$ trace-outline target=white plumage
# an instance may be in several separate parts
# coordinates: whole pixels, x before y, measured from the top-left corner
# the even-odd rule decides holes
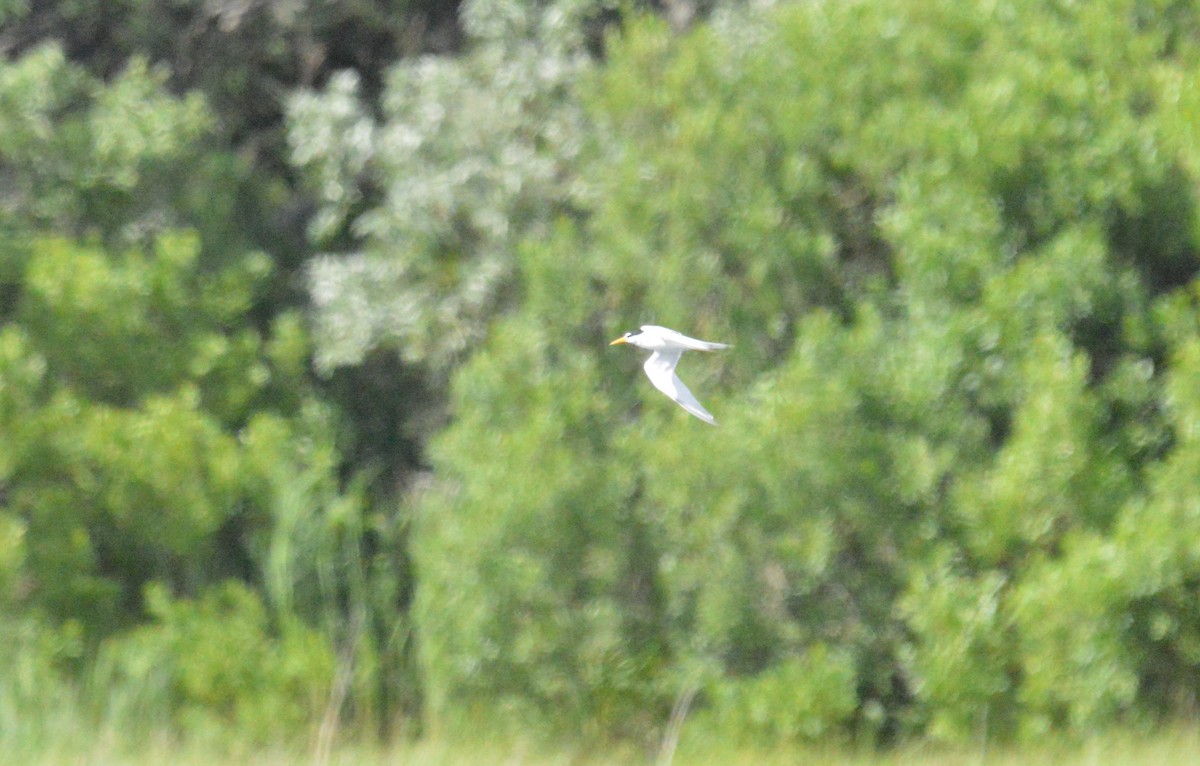
[[[644,369],[652,384],[691,414],[710,424],[716,425],[716,419],[700,403],[675,372],[678,363],[685,350],[712,351],[727,348],[728,344],[699,340],[661,326],[648,325],[641,327],[638,333],[630,332],[613,341],[609,345],[630,344],[653,352],[644,365]]]

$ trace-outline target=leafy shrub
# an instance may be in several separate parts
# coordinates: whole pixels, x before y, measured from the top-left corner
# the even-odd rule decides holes
[[[221,736],[233,731],[248,739],[265,740],[291,734],[315,723],[329,700],[334,661],[332,648],[320,634],[295,622],[273,629],[262,599],[243,584],[231,581],[215,586],[196,599],[173,599],[162,585],[149,585],[145,599],[153,621],[107,642],[97,662],[95,684],[102,705],[117,705],[125,709],[109,714],[135,725],[139,721],[177,723],[184,732],[201,737]]]
[[[822,644],[814,644],[802,656],[784,659],[757,675],[715,683],[707,693],[710,707],[692,723],[697,729],[721,732],[731,740],[764,744],[828,738],[844,728],[853,718],[858,707],[856,691],[857,676],[852,657]]]

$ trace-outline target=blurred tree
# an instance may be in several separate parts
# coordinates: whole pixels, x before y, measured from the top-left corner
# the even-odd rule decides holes
[[[399,62],[387,75],[380,98],[357,71],[339,72],[322,90],[296,95],[289,104],[289,137],[293,162],[303,171],[319,203],[311,230],[329,252],[313,262],[308,281],[315,305],[318,363],[328,370],[360,364],[379,348],[399,353],[405,362],[431,375],[435,386],[480,342],[491,319],[516,301],[514,248],[523,238],[543,236],[554,220],[582,213],[594,191],[579,173],[579,159],[586,144],[606,139],[585,120],[576,91],[577,84],[599,61],[605,32],[638,7],[597,0],[510,3],[493,0],[469,0],[460,7],[465,51],[456,57],[428,56]],[[712,2],[645,4],[678,21],[680,26],[713,10]]]
[[[83,670],[110,656],[112,677],[134,685],[148,680],[136,667],[141,647],[172,654],[248,623],[258,632],[256,652],[274,645],[287,669],[235,688],[215,670],[175,656],[176,682],[152,706],[186,724],[196,706],[225,706],[227,724],[266,725],[264,710],[302,685],[306,697],[279,722],[289,726],[315,718],[329,701],[333,656],[353,681],[344,696],[370,721],[417,699],[402,608],[410,585],[397,523],[368,515],[364,493],[339,453],[340,421],[312,383],[309,338],[299,312],[281,310],[271,296],[273,265],[238,225],[238,190],[246,165],[209,143],[211,113],[200,96],[174,97],[164,89],[164,74],[137,59],[105,85],[65,59],[57,45],[44,45],[0,66],[0,167],[4,181],[0,206],[0,384],[0,597],[7,607],[0,634],[14,639],[3,655],[41,679],[43,668]],[[225,611],[230,621],[195,639],[190,621]],[[3,679],[18,705],[28,697]],[[238,689],[262,696],[233,701]]]
[[[590,65],[581,25],[594,4],[571,1],[543,9],[534,4],[500,5],[483,0],[464,6],[464,25],[474,44],[469,55],[457,58],[430,57],[398,65],[391,73],[381,102],[382,120],[375,120],[369,102],[360,98],[360,77],[348,71],[337,76],[323,92],[296,96],[290,109],[292,159],[308,172],[321,205],[313,226],[318,239],[335,245],[346,230],[359,252],[320,258],[310,270],[310,284],[317,311],[318,361],[327,368],[358,363],[382,343],[398,349],[407,362],[424,363],[440,374],[464,351],[472,347],[506,295],[512,276],[512,248],[524,233],[544,226],[553,216],[569,211],[580,193],[573,168],[584,134],[577,107],[567,94],[572,82]]]
[[[765,740],[923,732],[942,738],[1082,729],[1190,704],[1200,672],[1196,514],[1197,210],[1200,23],[1187,3],[1117,0],[1081,4],[870,1],[753,7],[667,4],[670,24],[585,0],[536,4],[475,1],[462,6],[463,55],[407,59],[380,75],[387,52],[440,49],[402,42],[389,5],[130,3],[146,15],[108,18],[82,6],[6,3],[0,83],[0,606],[1,656],[26,679],[0,684],[16,710],[55,668],[95,658],[98,677],[140,688],[130,707],[262,732],[308,720],[343,682],[357,711],[388,716],[419,699],[414,644],[434,726],[505,724],[653,738],[676,698],[696,699],[693,730]],[[684,361],[723,426],[708,430],[665,402],[605,340],[645,320],[736,344],[733,354]],[[314,304],[318,363],[358,430],[339,453],[342,424],[308,376],[309,345],[287,276],[303,263]],[[307,264],[308,243],[278,237],[303,225],[270,111],[287,101],[289,157],[316,199],[311,235],[327,254]],[[345,15],[364,22],[361,47],[320,48]],[[46,45],[38,24],[78,32]],[[178,20],[186,45],[167,44]]]
[[[1138,2],[1049,7],[1043,3],[805,3],[752,12],[720,12],[682,38],[652,19],[629,25],[571,91],[589,135],[577,158],[579,195],[566,210],[550,207],[516,238],[505,284],[518,300],[502,319],[479,325],[480,351],[454,375],[451,423],[432,451],[437,486],[422,504],[415,542],[420,580],[416,612],[435,721],[539,711],[550,725],[601,719],[645,732],[681,689],[700,688],[696,728],[787,739],[848,730],[885,737],[913,730],[948,738],[1103,725],[1135,708],[1170,710],[1198,666],[1186,647],[1195,627],[1178,610],[1196,596],[1187,547],[1200,536],[1186,509],[1196,487],[1171,467],[1186,459],[1186,351],[1195,340],[1196,167],[1184,93],[1197,51],[1191,14],[1148,15]],[[733,354],[685,362],[723,427],[705,430],[663,405],[627,356],[608,355],[602,341],[645,320],[736,344]],[[1129,536],[1151,516],[1169,518],[1179,542],[1155,559]],[[344,320],[349,349],[371,347],[372,329]],[[1158,574],[1136,587],[1119,583],[1127,565]],[[363,291],[344,305],[385,306]],[[601,662],[587,638],[604,636]]]
[[[574,91],[579,77],[597,64],[606,31],[633,8],[601,0],[517,3],[474,0],[461,6],[462,50],[457,56],[431,55],[401,59],[382,77],[382,88],[357,69],[339,71],[319,88],[293,93],[288,105],[288,137],[292,162],[317,203],[309,231],[322,252],[305,269],[313,305],[317,366],[329,380],[329,389],[354,419],[357,435],[351,459],[378,466],[379,484],[386,492],[405,493],[428,465],[423,452],[428,439],[446,422],[445,395],[449,374],[477,347],[491,321],[521,298],[514,288],[515,249],[522,238],[545,231],[558,216],[574,216],[590,193],[576,167],[585,142],[604,139],[586,125]],[[697,17],[712,10],[708,2],[689,5]]]
[[[456,1],[418,0],[395,2],[372,0],[332,3],[321,0],[290,0],[283,2],[224,0],[122,0],[101,7],[84,3],[17,3],[0,36],[0,55],[14,58],[48,41],[56,41],[68,58],[104,80],[124,70],[132,59],[143,58],[169,73],[168,84],[174,93],[202,92],[213,107],[224,143],[255,156],[255,164],[275,174],[285,172],[280,129],[284,103],[290,90],[321,84],[334,70],[353,69],[377,92],[385,69],[398,58],[429,52],[449,52],[460,46]]]
[[[152,71],[159,89],[207,106],[188,123],[205,138],[190,146],[194,161],[163,162],[163,178],[150,178],[151,169],[142,167],[136,189],[124,189],[112,200],[112,189],[103,188],[103,206],[83,212],[87,227],[118,225],[128,229],[195,227],[208,254],[244,249],[261,250],[275,265],[259,295],[253,318],[266,322],[277,312],[309,304],[302,273],[314,251],[306,232],[314,207],[310,195],[296,184],[297,174],[289,162],[283,127],[284,108],[296,88],[323,87],[334,72],[353,71],[373,112],[387,70],[396,60],[433,53],[452,53],[462,47],[458,2],[358,0],[333,3],[322,0],[122,0],[102,6],[83,3],[14,3],[4,8],[5,22],[0,28],[0,56],[14,61],[47,46],[98,82],[116,80],[135,67]],[[324,393],[339,404],[355,428],[348,442],[352,462],[371,465],[383,492],[390,494],[419,463],[419,439],[428,429],[406,423],[434,419],[423,413],[433,401],[419,377],[402,370],[402,393],[380,390],[380,380],[396,381],[394,362],[378,358],[369,365],[343,370]],[[68,126],[84,92],[57,96],[48,124]],[[136,220],[107,208],[130,191],[148,207]],[[83,170],[94,164],[89,154],[70,161]],[[178,133],[159,129],[154,140],[174,141]],[[128,103],[112,105],[135,113],[135,93],[128,93]],[[55,224],[57,232],[76,232]],[[11,103],[24,110],[24,100]]]

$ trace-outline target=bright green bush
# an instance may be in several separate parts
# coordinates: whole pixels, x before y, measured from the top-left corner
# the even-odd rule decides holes
[[[629,718],[645,719],[656,668],[663,660],[653,562],[642,521],[616,512],[636,490],[633,475],[608,471],[620,447],[604,437],[605,401],[588,395],[600,383],[594,363],[582,355],[547,363],[540,353],[552,342],[543,328],[511,324],[498,331],[493,341],[510,351],[508,355],[481,355],[470,363],[473,374],[460,377],[459,395],[472,402],[494,397],[544,405],[527,410],[503,406],[462,412],[462,428],[449,432],[433,447],[444,463],[447,481],[423,508],[422,533],[414,548],[417,566],[425,573],[415,610],[426,634],[446,639],[422,644],[429,706],[439,718],[465,706],[486,705],[491,720],[530,726],[549,719],[588,728],[594,733],[638,724]],[[566,430],[563,423],[592,423],[590,428]],[[526,481],[539,488],[529,494]]]
[[[321,634],[296,622],[285,625],[281,633],[272,630],[269,613],[261,598],[245,585],[232,581],[214,586],[196,600],[176,600],[160,585],[147,586],[146,600],[151,622],[108,642],[97,661],[94,682],[106,714],[134,725],[166,725],[175,720],[190,735],[217,738],[230,731],[242,738],[259,741],[286,737],[315,723],[329,702],[334,666],[333,649]]]
[[[720,732],[731,741],[757,742],[762,741],[816,740],[833,736],[853,717],[858,705],[856,690],[857,673],[850,653],[832,650],[825,644],[813,644],[801,655],[779,661],[768,670],[752,677],[725,681],[706,691],[711,706],[691,724],[696,729]]]
[[[0,65],[0,158],[6,181],[0,220],[0,536],[0,627],[8,653],[0,667],[0,705],[45,712],[20,731],[46,729],[59,707],[117,728],[148,725],[286,735],[308,724],[327,702],[334,648],[351,670],[380,667],[381,657],[404,657],[378,635],[396,633],[397,580],[407,583],[402,565],[374,573],[363,541],[377,533],[375,550],[390,556],[396,544],[364,521],[365,497],[360,486],[344,487],[336,412],[321,400],[310,376],[308,336],[299,313],[273,310],[273,265],[264,254],[248,248],[227,193],[241,183],[239,161],[204,145],[212,127],[203,100],[166,93],[165,73],[135,61],[104,84],[66,61],[59,48],[48,43]],[[377,677],[356,676],[344,695],[368,715],[378,714],[402,669]],[[241,686],[218,673],[217,664],[238,653],[236,632],[245,630],[256,677]],[[107,676],[114,696],[98,688],[93,711],[77,695],[100,662],[124,668]],[[155,687],[153,674],[131,672],[129,662],[141,649],[154,654],[175,680]],[[141,700],[158,689],[156,717],[144,705],[116,711],[118,696]],[[202,607],[169,610],[164,593]],[[197,647],[206,642],[225,653],[205,657]]]
[[[28,619],[77,634],[78,653],[45,657],[47,666],[79,675],[95,661],[122,667],[101,679],[136,702],[110,715],[141,717],[149,693],[164,712],[152,723],[214,733],[219,725],[259,736],[282,735],[310,724],[328,702],[332,657],[337,646],[352,668],[379,668],[380,657],[404,654],[374,639],[377,618],[403,626],[405,615],[387,616],[397,599],[398,566],[373,572],[362,543],[371,530],[364,522],[365,501],[360,489],[343,490],[331,411],[315,400],[306,378],[307,339],[293,316],[281,315],[267,335],[244,322],[266,270],[254,256],[227,270],[201,269],[196,237],[172,234],[159,237],[150,251],[132,247],[119,255],[56,238],[32,241],[13,321],[0,335],[0,429],[21,438],[6,442],[0,464],[6,522],[0,583],[17,620]],[[380,714],[381,678],[357,675],[346,692],[365,715]],[[217,665],[236,655],[267,675],[240,686],[218,674]],[[156,675],[132,669],[143,653],[174,680],[155,686]],[[166,592],[200,598],[200,606],[169,610]],[[235,582],[207,600],[212,587],[231,578],[259,583],[255,590]],[[208,667],[195,645],[214,644]],[[241,640],[254,644],[253,651],[226,644]],[[150,618],[163,626],[134,628]]]

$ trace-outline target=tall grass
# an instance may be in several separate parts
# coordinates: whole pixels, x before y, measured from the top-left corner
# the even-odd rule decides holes
[[[87,732],[63,728],[64,739],[50,741],[39,735],[36,746],[4,751],[3,763],[15,766],[61,766],[81,764],[92,766],[147,766],[167,763],[180,766],[311,766],[317,762],[335,766],[569,766],[650,766],[659,754],[618,747],[610,749],[567,744],[550,745],[518,741],[453,742],[429,739],[385,745],[344,742],[320,754],[314,740],[268,746],[226,741],[220,743],[183,741],[162,735],[131,741],[112,729]],[[1152,731],[1132,730],[1102,734],[1079,741],[1055,740],[1019,746],[953,747],[913,744],[882,752],[824,745],[769,749],[723,747],[720,742],[681,742],[673,762],[678,766],[952,766],[1190,766],[1200,762],[1200,735],[1196,728],[1180,725]],[[43,730],[45,734],[74,720],[70,714],[56,719],[54,726]],[[4,734],[3,745],[20,744]]]

